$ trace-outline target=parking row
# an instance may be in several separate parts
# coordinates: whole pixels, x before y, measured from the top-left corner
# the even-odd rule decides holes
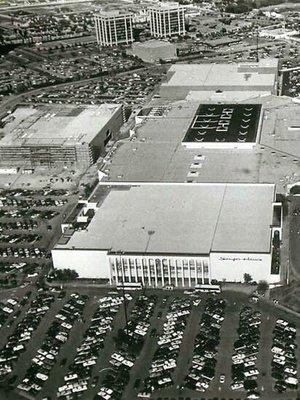
[[[231,390],[241,390],[246,389],[248,398],[259,398],[259,394],[257,391],[257,379],[259,375],[259,371],[256,365],[257,358],[259,351],[260,330],[261,318],[261,313],[248,306],[246,306],[241,309],[239,317],[238,338],[234,343],[234,352],[232,356],[232,379]]]
[[[3,243],[8,243],[13,244],[24,243],[33,244],[41,240],[42,236],[38,234],[20,234],[14,233],[16,234],[10,234],[0,233],[0,242]]]
[[[12,231],[16,230],[18,231],[23,230],[30,231],[38,228],[38,222],[33,220],[33,221],[28,220],[30,221],[26,221],[6,222],[1,222],[0,225],[0,232],[8,231]]]
[[[11,316],[15,313],[17,308],[18,308],[19,304],[18,300],[17,300],[13,298],[9,298],[4,301],[1,301],[0,304],[0,328],[1,328],[5,325],[9,318]]]
[[[295,324],[279,318],[276,322],[273,332],[272,343],[272,347],[271,351],[273,355],[272,364],[272,376],[275,382],[275,390],[280,393],[284,392],[287,390],[294,390],[298,389],[297,362],[295,351],[297,347],[296,336],[297,333]]]
[[[36,297],[32,300],[29,308],[25,314],[24,318],[19,322],[13,332],[8,338],[7,342],[0,352],[0,378],[4,378],[8,374],[12,372],[14,363],[18,360],[20,356],[26,349],[26,345],[31,341],[32,335],[35,332],[44,316],[48,311],[54,301],[54,296],[47,292],[38,292]]]
[[[18,198],[17,197],[25,198],[23,197],[32,199],[33,197],[42,196],[40,197],[48,196],[49,199],[49,197],[68,196],[71,194],[69,190],[61,189],[36,189],[38,190],[24,189],[19,188],[15,189],[4,189],[0,190],[0,194],[1,198],[6,197]]]
[[[6,248],[1,248],[0,251],[0,257],[5,257],[26,258],[30,257],[31,258],[50,258],[51,256],[50,252],[46,250],[41,248],[35,247],[30,248],[26,247],[16,248],[8,247]]]
[[[136,300],[135,305],[131,313],[131,317],[124,329],[120,329],[116,338],[115,339],[117,349],[111,356],[109,361],[111,365],[110,372],[106,374],[102,382],[101,387],[96,396],[96,400],[117,400],[121,399],[125,388],[130,379],[130,372],[143,347],[146,336],[150,326],[150,319],[153,314],[157,301],[157,296],[153,295],[148,296],[144,295],[140,295]]]
[[[15,207],[23,209],[27,209],[35,207],[60,207],[66,204],[67,203],[67,199],[54,199],[50,198],[40,199],[23,199],[11,197],[1,197],[0,200],[0,206],[3,207]]]
[[[220,341],[220,333],[225,312],[226,303],[224,299],[214,298],[209,297],[206,301],[205,308],[200,321],[200,328],[195,340],[192,362],[185,380],[185,384],[187,388],[203,392],[207,390],[215,376],[215,371],[217,359],[218,348]],[[225,375],[220,375],[220,383],[224,383]]]
[[[64,377],[64,384],[58,388],[57,394],[57,398],[67,399],[70,400],[85,392],[88,388],[93,369],[98,360],[100,351],[104,346],[104,341],[107,333],[111,331],[115,317],[115,316],[123,302],[123,297],[117,296],[106,296],[99,300],[99,305],[96,310],[91,319],[91,323],[84,335],[84,339],[83,340],[76,350],[76,355],[73,362],[69,367],[67,373]]]
[[[20,218],[35,219],[39,218],[45,220],[50,220],[59,215],[59,213],[55,211],[50,210],[46,210],[34,209],[29,207],[25,209],[1,209],[0,212],[0,218],[13,218],[11,219]]]
[[[71,331],[74,325],[82,316],[84,308],[89,296],[72,293],[69,300],[64,305],[55,318],[48,330],[45,339],[33,358],[24,378],[17,388],[21,391],[28,393],[33,396],[36,396],[41,390],[48,379],[51,371],[56,362],[62,346],[68,340]]]
[[[177,366],[180,348],[185,330],[188,317],[191,313],[192,303],[191,299],[181,298],[174,298],[170,305],[163,324],[162,333],[158,336],[157,343],[158,347],[153,357],[148,376],[144,381],[144,386],[143,391],[138,394],[138,397],[145,398],[150,398],[151,394],[157,389],[161,389],[165,387],[173,385],[173,373]]]

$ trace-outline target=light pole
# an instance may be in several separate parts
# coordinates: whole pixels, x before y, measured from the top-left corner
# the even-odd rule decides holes
[[[125,330],[127,335],[128,329],[128,322],[127,305],[125,293],[124,282],[123,275],[122,262],[122,258],[121,258],[124,253],[120,251],[119,254],[119,268],[121,271],[121,278],[122,290],[123,302],[125,321]]]
[[[144,253],[145,258],[147,253],[148,248],[151,238],[151,236],[156,232],[153,230],[149,230],[147,231],[148,237],[145,248]],[[145,285],[144,287],[142,283],[143,290],[143,294],[145,294],[147,284],[146,283],[145,281]],[[142,269],[143,267],[143,262],[142,264]],[[141,229],[145,229],[144,227]],[[149,267],[149,271],[150,273],[150,269]],[[148,279],[150,278],[151,279],[149,276]]]

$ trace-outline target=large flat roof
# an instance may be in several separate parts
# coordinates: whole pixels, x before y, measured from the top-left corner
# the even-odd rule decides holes
[[[257,131],[259,125],[261,108],[261,104],[200,104],[199,108],[198,108],[191,124],[183,140],[184,143],[193,142],[195,143],[200,142],[224,142],[229,143],[250,142],[254,143],[256,141]]]
[[[275,189],[274,185],[247,185],[225,184],[175,185],[168,184],[160,185],[151,185],[134,186],[112,189],[96,212],[86,231],[76,231],[70,239],[67,244],[57,245],[56,248],[95,249],[105,249],[114,252],[157,254],[203,254],[207,255],[211,252],[225,252],[268,253],[270,249],[272,214]]]
[[[186,8],[182,5],[181,5],[177,2],[160,2],[162,3],[155,4],[150,6],[149,9],[152,10],[161,10],[165,11],[170,10],[182,9]]]
[[[33,107],[19,107],[10,115],[5,118],[5,125],[3,129],[4,137],[0,142],[0,146],[26,146],[55,145],[60,146],[79,145],[85,143],[89,143],[103,128],[111,119],[116,112],[120,109],[121,105],[115,104],[104,104],[97,106],[84,105],[78,106],[57,104],[59,105],[41,105]]]
[[[300,104],[295,103],[291,98],[272,96],[263,96],[255,98],[246,99],[240,104],[262,104],[262,125],[255,148],[251,150],[227,149],[188,149],[182,145],[182,140],[199,106],[199,102],[187,101],[181,101],[165,104],[166,112],[160,117],[147,118],[136,129],[136,134],[129,139],[120,141],[113,150],[113,154],[106,157],[103,164],[100,168],[107,176],[103,178],[103,182],[186,182],[190,180],[196,182],[276,183],[279,191],[285,190],[284,186],[293,179],[299,180],[300,174],[300,131],[294,122],[298,117],[300,122]],[[195,161],[199,162],[198,169],[193,168]],[[291,123],[296,126],[292,129],[288,129]],[[192,171],[197,173],[190,177]]]
[[[204,91],[200,90],[194,91],[196,90],[191,90],[186,97],[186,100],[191,101],[212,102],[216,102],[220,103],[225,102],[239,103],[251,98],[257,98],[258,94],[256,90],[252,91],[250,90],[244,91],[237,91],[239,90],[232,91],[228,90],[218,91],[213,90],[211,91],[206,90]],[[268,91],[260,91],[259,94],[261,96],[268,96],[272,94],[270,90]]]
[[[171,66],[168,72],[169,80],[161,85],[162,89],[165,87],[197,87],[203,90],[214,88],[222,88],[227,87],[231,89],[245,88],[254,90],[255,88],[268,87],[273,88],[276,81],[276,73],[278,66],[278,60],[269,59],[268,61],[264,60],[258,63],[241,63],[237,64],[233,63],[221,64],[210,63],[204,64],[175,64]]]

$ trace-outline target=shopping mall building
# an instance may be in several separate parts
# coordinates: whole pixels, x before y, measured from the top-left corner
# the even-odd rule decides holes
[[[273,238],[275,233],[281,237],[281,206],[275,202],[275,187],[271,184],[194,184],[159,184],[119,186],[112,187],[100,204],[84,203],[76,225],[71,226],[65,225],[62,237],[52,252],[55,268],[71,268],[76,270],[80,277],[89,278],[108,279],[111,284],[123,282],[140,282],[147,286],[160,287],[171,284],[177,287],[191,287],[203,283],[209,283],[213,280],[235,282],[242,282],[245,273],[249,273],[255,281],[264,280],[270,283],[279,282],[279,271],[272,266]]]

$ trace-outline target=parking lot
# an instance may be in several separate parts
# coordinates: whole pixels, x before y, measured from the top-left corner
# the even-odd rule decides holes
[[[127,327],[125,321],[123,292],[109,292],[103,289],[89,289],[73,291],[49,290],[42,289],[36,293],[30,293],[22,299],[14,298],[2,300],[1,308],[13,309],[3,320],[2,335],[0,342],[0,361],[2,385],[11,387],[16,394],[38,399],[84,399],[107,400],[122,399],[127,400],[148,398],[158,400],[241,399],[250,398],[273,399],[296,399],[298,394],[297,384],[299,352],[297,345],[300,336],[295,336],[299,323],[279,310],[272,304],[262,300],[256,303],[250,302],[246,294],[226,292],[220,295],[194,294],[148,290],[145,294],[134,292],[126,293]]]
[[[292,201],[290,209],[291,210],[290,215],[290,230],[289,234],[290,240],[290,262],[293,273],[298,279],[300,276],[300,248],[299,244],[300,236],[300,196],[293,196],[291,199]]]
[[[23,100],[27,102],[50,103],[56,103],[60,104],[64,103],[87,104],[101,104],[106,102],[115,103],[121,103],[125,106],[133,109],[147,103],[149,97],[160,82],[164,74],[165,66],[152,66],[150,67],[141,69],[125,73],[121,73],[104,76],[100,79],[92,79],[88,81],[65,85],[60,85],[57,87],[34,93]]]
[[[294,70],[285,72],[283,73],[282,82],[282,95],[284,95],[292,97],[298,97],[300,92],[300,69],[295,68]]]
[[[0,194],[0,284],[3,287],[13,287],[24,284],[34,279],[50,265],[50,249],[57,237],[62,218],[75,203],[76,196],[71,192],[66,190],[57,190],[1,189]]]

